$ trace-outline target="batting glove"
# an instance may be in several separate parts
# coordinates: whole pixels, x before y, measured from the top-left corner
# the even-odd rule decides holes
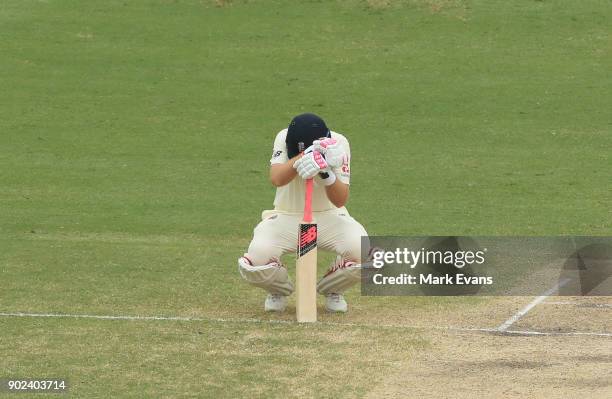
[[[329,166],[324,157],[317,151],[311,151],[313,152],[306,153],[299,159],[295,162],[293,166],[296,170],[298,174],[301,178],[306,179],[312,178],[319,173],[329,171]]]
[[[327,138],[323,140],[315,140],[313,143],[314,150],[319,152],[324,155],[325,159],[329,166],[333,168],[337,168],[342,165],[345,154],[345,152],[341,145],[335,139],[331,138]]]

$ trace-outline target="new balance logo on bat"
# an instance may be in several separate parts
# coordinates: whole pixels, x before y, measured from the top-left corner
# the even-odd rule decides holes
[[[300,239],[300,246],[304,246],[316,240],[317,236],[317,230],[316,226],[310,226],[306,231],[302,232]]]
[[[312,249],[316,247],[317,241],[317,224],[302,224],[301,227],[298,249],[298,256],[302,256],[308,252]]]

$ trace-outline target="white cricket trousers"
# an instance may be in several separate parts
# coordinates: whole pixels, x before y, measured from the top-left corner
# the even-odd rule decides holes
[[[246,255],[253,265],[265,265],[273,258],[280,258],[283,254],[296,251],[297,247],[298,226],[302,219],[303,214],[275,213],[271,211],[263,211],[262,216],[262,221],[255,227],[252,240],[250,244]],[[318,249],[333,252],[348,260],[360,263],[361,255],[361,238],[368,235],[363,226],[345,211],[332,210],[324,212],[314,212],[313,217],[318,226]]]

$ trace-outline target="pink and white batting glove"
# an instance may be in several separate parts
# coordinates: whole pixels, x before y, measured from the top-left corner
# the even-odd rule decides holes
[[[315,140],[313,143],[314,150],[319,152],[324,155],[325,159],[330,167],[335,168],[340,167],[343,163],[343,159],[345,155],[345,152],[341,145],[338,142],[338,141],[332,138],[326,138],[322,140]]]
[[[313,151],[304,154],[301,158],[296,161],[293,166],[296,170],[298,174],[301,178],[306,179],[312,178],[319,173],[326,172],[329,170],[329,166],[322,154],[317,151]]]

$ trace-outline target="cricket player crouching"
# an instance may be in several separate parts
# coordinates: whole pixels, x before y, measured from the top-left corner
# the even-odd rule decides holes
[[[298,238],[298,227],[303,215],[305,192],[305,179],[314,177],[312,197],[312,210],[315,221],[318,225],[318,244],[320,249],[334,252],[338,255],[328,272],[317,283],[317,292],[326,297],[326,309],[331,312],[347,312],[347,305],[343,294],[347,289],[360,281],[361,236],[368,236],[363,226],[351,217],[344,206],[349,196],[350,164],[350,150],[348,141],[343,135],[329,130],[321,117],[307,113],[295,117],[287,128],[276,134],[270,168],[270,180],[277,189],[273,209],[262,212],[262,221],[254,228],[253,238],[246,253],[238,261],[240,274],[247,282],[268,292],[265,302],[265,311],[285,311],[288,296],[294,291],[294,286],[288,277],[287,270],[280,260],[282,255],[296,250]]]

